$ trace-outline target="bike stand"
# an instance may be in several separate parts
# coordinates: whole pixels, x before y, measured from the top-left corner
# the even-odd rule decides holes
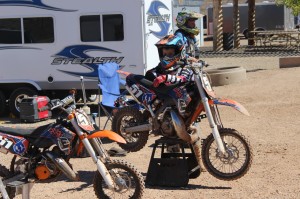
[[[154,186],[161,186],[182,187],[187,186],[190,178],[194,178],[200,176],[200,170],[193,150],[191,146],[185,142],[181,140],[177,139],[165,138],[161,138],[157,140],[156,139],[153,149],[150,161],[146,178],[146,184]],[[168,150],[168,147],[177,145],[177,151],[172,151]],[[186,153],[188,149],[192,152]],[[159,149],[161,150],[159,154]]]
[[[8,194],[6,190],[3,182],[1,178],[0,179],[0,189],[3,199],[9,199]]]
[[[28,181],[28,182],[21,185],[19,186],[21,186],[20,189],[22,189],[22,199],[30,199],[30,192],[34,184],[33,180],[32,182]]]
[[[16,189],[16,195],[23,193],[22,194],[22,199],[30,199],[30,192],[34,184],[34,181],[30,180],[17,180],[12,182],[11,182],[6,185],[6,186],[13,187]],[[9,199],[9,198],[8,194],[6,190],[3,182],[1,178],[0,180],[0,188],[2,195],[4,199]]]

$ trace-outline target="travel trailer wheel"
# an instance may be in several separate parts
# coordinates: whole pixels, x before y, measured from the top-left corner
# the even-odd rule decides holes
[[[13,91],[11,95],[10,94],[9,103],[10,112],[16,116],[19,117],[20,113],[19,106],[22,100],[23,99],[27,97],[31,97],[32,96],[37,95],[37,91],[32,89],[33,88],[26,87],[22,87]]]
[[[5,114],[6,110],[6,100],[5,96],[1,90],[0,92],[0,116],[3,116]]]

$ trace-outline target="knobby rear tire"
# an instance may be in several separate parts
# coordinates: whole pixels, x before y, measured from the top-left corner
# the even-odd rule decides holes
[[[146,144],[148,140],[149,134],[148,132],[141,132],[129,133],[125,135],[126,134],[121,132],[122,125],[122,121],[127,117],[131,117],[133,121],[135,124],[139,124],[145,121],[144,116],[136,107],[132,107],[128,106],[129,107],[124,107],[118,110],[118,112],[114,115],[112,123],[112,130],[117,133],[125,139],[127,143],[126,144],[118,143],[119,146],[123,149],[129,152],[136,152],[142,149]],[[134,138],[137,140],[132,142],[129,138],[133,139]],[[135,125],[131,125],[129,126],[133,126]],[[132,136],[134,135],[135,137]]]

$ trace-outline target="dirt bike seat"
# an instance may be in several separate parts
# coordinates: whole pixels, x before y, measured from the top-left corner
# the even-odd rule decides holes
[[[157,93],[165,94],[169,92],[171,90],[183,84],[184,83],[179,83],[170,85],[166,85],[162,84],[157,87],[155,87],[153,86],[153,82],[146,79],[145,76],[141,75],[134,75],[133,77],[135,81],[139,83],[147,88],[148,88],[156,92]]]
[[[40,126],[37,128],[20,128],[4,127],[0,127],[0,132],[15,136],[19,136],[23,137],[28,140],[29,140],[29,142],[36,146],[43,148],[44,147],[49,147],[53,144],[52,140],[42,135],[45,133],[47,134],[47,130],[48,130],[50,124],[45,124],[47,125]]]
[[[12,127],[0,127],[0,133],[5,133],[11,135],[18,136],[22,136],[24,137],[29,136],[33,133],[36,128],[28,128]]]

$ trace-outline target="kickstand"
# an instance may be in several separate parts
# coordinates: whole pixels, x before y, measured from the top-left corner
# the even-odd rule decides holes
[[[2,180],[0,177],[0,189],[3,199],[9,199],[9,197],[4,185]]]

